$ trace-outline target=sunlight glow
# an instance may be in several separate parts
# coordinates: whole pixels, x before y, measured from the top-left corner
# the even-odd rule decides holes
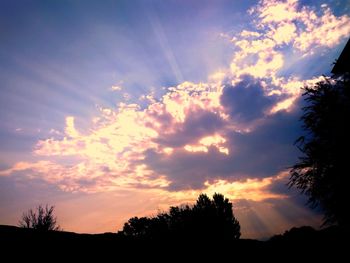
[[[193,152],[208,152],[208,148],[211,146],[212,146],[216,147],[219,151],[220,152],[227,155],[229,154],[229,149],[225,147],[221,146],[226,142],[226,139],[221,136],[216,134],[217,135],[212,136],[208,136],[203,138],[199,140],[198,145],[185,145],[184,148],[186,151]]]

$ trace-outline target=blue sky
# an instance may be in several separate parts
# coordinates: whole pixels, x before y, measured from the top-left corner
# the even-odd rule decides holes
[[[345,1],[252,1],[2,1],[0,5],[0,171],[1,204],[0,223],[14,224],[22,211],[41,203],[52,203],[56,205],[64,227],[73,231],[97,232],[117,229],[128,216],[150,214],[169,205],[194,201],[189,190],[200,192],[223,191],[227,194],[244,189],[238,196],[229,196],[235,203],[243,221],[248,221],[253,210],[262,218],[260,206],[279,206],[294,194],[285,189],[283,193],[272,191],[274,185],[286,182],[285,169],[296,160],[298,154],[292,143],[301,131],[297,120],[300,114],[300,86],[314,84],[322,74],[329,74],[331,65],[338,56],[349,36],[349,4]],[[292,222],[281,221],[281,227],[272,230],[270,226],[257,234],[245,222],[246,236],[257,237],[280,231],[288,225],[309,223],[317,224],[320,215],[306,211],[302,201],[289,201],[304,220]],[[89,205],[93,203],[100,208],[91,218],[100,217],[98,227],[91,222],[79,223],[79,215],[71,211],[78,210],[90,215]],[[100,204],[115,202],[115,195],[128,197],[129,211],[120,200],[114,205]],[[286,7],[291,18],[281,17],[273,10]],[[293,37],[287,34],[282,30],[292,30]],[[145,198],[150,201],[146,205],[139,202]],[[247,200],[253,204],[246,209]],[[267,218],[275,214],[271,211]]]
[[[219,33],[231,30],[235,20],[243,18],[238,14],[246,8],[227,3],[199,3],[148,1],[131,2],[127,1],[105,1],[101,4],[95,1],[48,1],[28,1],[22,2],[4,1],[1,10],[2,37],[1,46],[1,71],[2,87],[1,106],[2,142],[7,151],[12,149],[14,143],[19,150],[28,150],[39,136],[37,129],[41,129],[42,134],[53,128],[59,128],[66,115],[74,115],[86,118],[96,113],[96,104],[111,106],[122,100],[119,94],[111,94],[110,87],[121,82],[133,100],[153,89],[162,94],[162,88],[179,84],[182,80],[205,81],[209,73],[229,64],[231,47],[219,38]],[[17,128],[27,129],[25,138],[12,133]],[[231,10],[224,8],[231,5]]]

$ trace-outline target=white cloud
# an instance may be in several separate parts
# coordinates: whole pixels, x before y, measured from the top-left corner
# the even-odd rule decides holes
[[[121,91],[122,89],[123,88],[119,85],[112,85],[111,88],[112,91]]]
[[[283,68],[285,58],[283,54],[280,50],[281,46],[288,46],[298,52],[300,52],[302,57],[312,54],[319,48],[325,47],[330,48],[340,43],[341,40],[349,36],[350,32],[350,17],[346,15],[336,17],[327,5],[322,5],[322,12],[319,16],[312,7],[303,6],[302,8],[297,0],[278,1],[276,0],[262,0],[256,7],[250,10],[251,14],[254,14],[256,18],[254,25],[257,31],[249,31],[243,30],[238,36],[233,38],[232,43],[240,49],[234,56],[230,67],[232,74],[239,76],[243,74],[249,74],[255,77],[264,78],[276,78],[277,72]]]
[[[302,16],[301,21],[305,24],[306,28],[304,31],[299,32],[298,36],[295,38],[294,45],[295,47],[303,52],[313,54],[317,48],[322,47],[326,47],[330,48],[340,43],[342,39],[349,37],[350,31],[350,18],[347,14],[340,17],[334,16],[329,7],[325,6],[323,12],[322,16],[314,16],[307,12]]]

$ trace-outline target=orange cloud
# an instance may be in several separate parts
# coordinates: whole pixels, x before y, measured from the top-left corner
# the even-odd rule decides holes
[[[211,183],[207,182],[204,184],[207,188],[203,191],[211,195],[217,192],[223,193],[231,200],[243,199],[255,201],[262,201],[266,199],[271,199],[275,198],[277,199],[286,198],[287,196],[282,194],[278,194],[268,191],[267,188],[272,185],[276,181],[281,180],[284,178],[288,177],[288,172],[283,172],[278,175],[273,177],[269,177],[262,179],[249,179],[242,181],[230,182],[226,180],[217,180]]]
[[[75,192],[83,192],[90,193],[114,191],[125,189],[133,189],[139,187],[161,189],[167,187],[169,183],[164,176],[159,175],[155,176],[152,170],[151,170],[144,164],[134,166],[131,171],[127,167],[123,167],[123,164],[118,165],[112,169],[110,167],[97,164],[93,162],[86,161],[71,165],[64,165],[49,161],[40,161],[36,162],[19,162],[9,169],[0,172],[0,176],[8,176],[18,172],[25,172],[24,177],[31,179],[40,179],[48,183],[55,185],[64,191]]]

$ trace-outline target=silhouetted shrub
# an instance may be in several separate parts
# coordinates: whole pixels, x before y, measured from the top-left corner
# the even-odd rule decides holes
[[[54,209],[54,206],[50,206],[50,208],[47,204],[44,208],[41,204],[36,208],[36,212],[31,209],[24,213],[23,214],[21,219],[19,222],[19,226],[23,228],[30,228],[41,231],[48,231],[53,230],[55,231],[60,230],[60,226],[57,223],[57,219],[54,215],[53,213]]]

